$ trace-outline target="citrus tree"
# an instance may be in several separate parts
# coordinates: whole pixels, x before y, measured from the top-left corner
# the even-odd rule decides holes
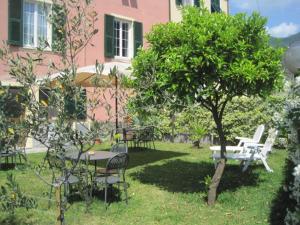
[[[155,26],[147,36],[149,47],[140,51],[133,63],[133,85],[136,90],[135,102],[137,106],[150,105],[164,105],[169,104],[175,107],[185,107],[186,105],[198,103],[211,112],[221,144],[221,158],[217,165],[208,193],[208,201],[210,205],[215,203],[217,189],[226,164],[226,140],[222,120],[227,103],[235,96],[266,96],[275,89],[281,87],[283,78],[281,67],[281,58],[282,50],[272,48],[269,44],[269,38],[265,29],[266,19],[255,13],[250,16],[239,14],[233,16],[220,13],[210,14],[207,10],[191,7],[183,10],[183,20],[177,24],[172,22]]]

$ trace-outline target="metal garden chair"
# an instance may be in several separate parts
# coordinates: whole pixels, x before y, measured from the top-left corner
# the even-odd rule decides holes
[[[108,187],[113,185],[114,184],[118,184],[119,189],[120,188],[120,184],[123,184],[123,187],[125,192],[126,200],[126,204],[128,204],[127,185],[125,178],[125,172],[127,168],[129,160],[129,155],[126,153],[119,153],[119,154],[115,156],[108,160],[105,170],[104,174],[100,176],[96,176],[94,180],[95,184],[99,184],[104,186],[105,192],[105,201],[106,209],[108,205],[107,200],[107,195]],[[118,174],[111,174],[110,171],[115,171],[116,169],[117,173]]]

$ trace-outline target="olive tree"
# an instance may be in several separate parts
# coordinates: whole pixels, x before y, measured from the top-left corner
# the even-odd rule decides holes
[[[53,0],[52,13],[48,19],[52,22],[53,36],[52,43],[48,43],[47,40],[39,40],[40,45],[36,51],[24,55],[11,53],[9,46],[4,46],[0,50],[0,58],[9,65],[9,75],[23,87],[20,94],[24,99],[23,105],[26,107],[26,115],[23,121],[29,134],[46,148],[45,156],[43,160],[36,169],[36,174],[46,183],[56,189],[57,204],[59,213],[57,219],[60,224],[64,224],[64,214],[67,209],[67,202],[66,189],[61,195],[61,189],[67,188],[64,184],[66,183],[70,175],[76,171],[81,174],[81,170],[77,170],[81,155],[92,148],[98,135],[105,132],[105,128],[99,122],[95,121],[94,111],[99,105],[107,109],[108,102],[100,98],[109,85],[109,81],[100,78],[103,66],[96,62],[96,73],[91,81],[94,87],[90,92],[88,98],[84,98],[85,93],[85,89],[76,83],[77,70],[78,66],[78,57],[81,51],[87,46],[91,44],[91,40],[98,31],[95,27],[97,20],[97,13],[92,9],[91,0],[81,1],[83,0]],[[49,63],[47,51],[52,48],[53,54],[59,59],[56,63],[50,61],[47,73],[42,80],[38,75],[38,65]],[[78,129],[74,129],[74,122],[77,124],[82,122],[85,116],[94,124],[88,132],[83,132]],[[68,150],[72,150],[76,155],[77,160],[74,160],[72,164],[66,162],[66,155]],[[80,179],[82,185],[81,194],[87,197],[88,179]],[[38,87],[40,91],[40,96],[46,96],[47,102],[38,99],[36,93]],[[52,173],[52,179],[44,173],[45,169],[51,168]],[[55,112],[55,120],[50,116],[53,111]],[[53,79],[53,74],[57,75]]]
[[[155,26],[147,36],[149,45],[147,49],[140,50],[133,63],[133,72],[134,76],[133,85],[136,90],[135,102],[137,106],[150,105],[150,104],[161,105],[169,104],[180,107],[190,104],[198,103],[210,111],[215,123],[221,146],[221,158],[217,165],[208,194],[208,204],[214,204],[218,186],[226,164],[226,141],[222,121],[225,108],[228,102],[235,96],[265,96],[282,85],[283,76],[280,62],[282,50],[272,48],[269,44],[269,37],[265,29],[266,19],[255,13],[250,16],[244,14],[228,15],[221,13],[210,14],[207,10],[191,7],[183,10],[183,18],[181,22],[177,23],[172,22]]]

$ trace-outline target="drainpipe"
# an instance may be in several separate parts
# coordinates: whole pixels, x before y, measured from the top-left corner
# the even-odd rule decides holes
[[[171,20],[171,1],[173,0],[169,0],[169,23]]]

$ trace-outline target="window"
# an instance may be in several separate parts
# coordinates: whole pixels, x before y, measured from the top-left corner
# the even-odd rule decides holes
[[[42,45],[44,41],[48,41],[50,44],[51,40],[51,36],[50,34],[51,28],[50,30],[51,26],[47,19],[49,14],[50,9],[50,5],[42,2],[30,1],[24,1],[23,10],[23,45],[29,47],[37,47]]]
[[[104,40],[105,50],[105,57],[110,58],[117,57],[128,58],[132,58],[136,53],[139,47],[143,45],[143,27],[142,23],[135,21],[131,21],[122,19],[109,15],[105,15],[105,36]]]
[[[114,55],[117,56],[123,57],[127,57],[129,56],[128,52],[129,42],[129,26],[130,26],[128,22],[126,22],[118,20],[114,20],[114,48],[115,46]]]
[[[50,45],[52,41],[52,27],[50,22],[48,19],[49,14],[51,11],[51,4],[47,3],[43,0],[9,0],[8,3],[8,43],[12,45],[21,46],[32,47],[36,47],[40,46],[46,39]]]
[[[189,5],[193,6],[194,4],[194,0],[183,0],[183,5],[185,6]]]
[[[211,11],[212,13],[217,12],[221,12],[220,4],[220,0],[211,0]]]
[[[185,6],[195,6],[199,7],[200,5],[200,0],[176,0],[176,3],[179,7],[180,5]]]

